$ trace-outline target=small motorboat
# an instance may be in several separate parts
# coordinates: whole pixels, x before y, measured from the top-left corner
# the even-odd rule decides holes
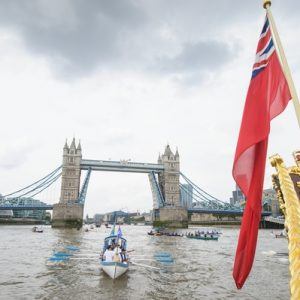
[[[32,228],[32,232],[43,233],[43,228],[41,227],[35,226]]]
[[[104,272],[113,279],[117,278],[124,274],[129,268],[128,258],[126,254],[127,244],[126,239],[120,236],[119,231],[120,233],[120,227],[119,230],[118,235],[112,234],[104,239],[104,243],[102,255],[100,255],[100,264]]]
[[[271,235],[272,235],[276,238],[287,238],[287,232],[284,228],[280,233],[276,232],[278,233],[274,233],[272,229]]]
[[[275,238],[287,238],[287,236],[285,234],[281,233],[279,234],[275,234]]]

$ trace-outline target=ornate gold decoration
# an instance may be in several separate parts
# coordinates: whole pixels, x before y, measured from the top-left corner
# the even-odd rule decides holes
[[[285,166],[282,158],[277,154],[270,158],[271,165],[276,168],[280,186],[285,204],[285,218],[286,226],[288,229],[289,247],[289,257],[291,278],[290,282],[291,300],[300,300],[300,203],[291,178],[288,170]]]
[[[286,215],[285,208],[285,206],[282,192],[279,185],[280,185],[279,183],[278,176],[273,174],[272,177],[272,181],[274,190],[276,191],[277,197],[279,204],[280,209],[284,215]]]
[[[290,173],[298,175],[300,175],[300,168],[298,166],[295,166],[288,168],[289,172]]]
[[[298,150],[296,151],[294,151],[293,154],[294,159],[298,167],[300,167],[300,151]]]

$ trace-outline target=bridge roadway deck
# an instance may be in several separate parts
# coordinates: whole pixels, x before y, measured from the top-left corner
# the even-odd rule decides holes
[[[269,216],[265,218],[265,222],[266,221],[279,224],[284,225],[285,223],[285,219],[281,219],[270,216]]]
[[[0,210],[53,210],[53,205],[34,205],[36,206],[30,205],[25,205],[27,206],[19,205],[0,205]]]
[[[124,161],[113,161],[95,160],[83,159],[81,162],[81,170],[88,170],[90,167],[92,170],[99,171],[106,171],[125,172],[144,173],[148,173],[153,171],[157,173],[164,171],[164,167],[163,164],[144,163]]]
[[[53,205],[35,205],[37,206],[31,205],[19,205],[21,206],[13,205],[0,205],[0,210],[53,210]],[[193,209],[188,209],[189,214],[190,213],[201,213],[221,215],[232,215],[241,216],[243,213],[243,211],[229,210],[225,210],[205,209],[199,209],[195,208]],[[272,212],[262,212],[262,216],[270,216]]]
[[[225,215],[232,215],[241,216],[243,215],[243,211],[239,210],[223,210],[211,209],[195,208],[191,208],[193,209],[188,209],[188,213],[199,213],[208,214]],[[270,216],[271,214],[271,212],[269,212],[263,211],[261,215],[264,216]]]

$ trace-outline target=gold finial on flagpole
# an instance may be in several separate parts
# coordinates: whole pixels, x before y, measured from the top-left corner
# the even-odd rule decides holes
[[[263,6],[266,10],[268,6],[269,8],[271,5],[271,1],[269,0],[263,0]]]

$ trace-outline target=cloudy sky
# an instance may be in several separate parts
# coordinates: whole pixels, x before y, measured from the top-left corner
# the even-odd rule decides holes
[[[95,159],[130,159],[134,161],[155,162],[167,143],[174,149],[178,147],[181,158],[181,170],[201,187],[220,199],[228,201],[234,186],[231,171],[240,122],[258,38],[264,19],[264,11],[260,1],[245,1],[225,0],[215,1],[189,0],[148,1],[144,0],[103,1],[99,0],[48,0],[9,1],[1,0],[0,5],[0,98],[1,103],[0,192],[5,194],[37,180],[61,164],[63,146],[66,138],[70,141],[73,136],[81,140],[84,158]],[[85,213],[91,214],[119,209],[144,211],[152,207],[151,194],[147,176],[142,174],[110,173],[93,172],[89,187]],[[293,75],[296,87],[300,84],[299,30],[300,2],[295,0],[274,1],[272,9]],[[268,154],[280,153],[288,164],[292,164],[291,152],[299,147],[298,139],[299,132],[291,103],[287,110],[272,123]],[[53,203],[58,201],[59,188],[59,183],[41,197]],[[272,169],[267,162],[265,187],[270,187]]]

